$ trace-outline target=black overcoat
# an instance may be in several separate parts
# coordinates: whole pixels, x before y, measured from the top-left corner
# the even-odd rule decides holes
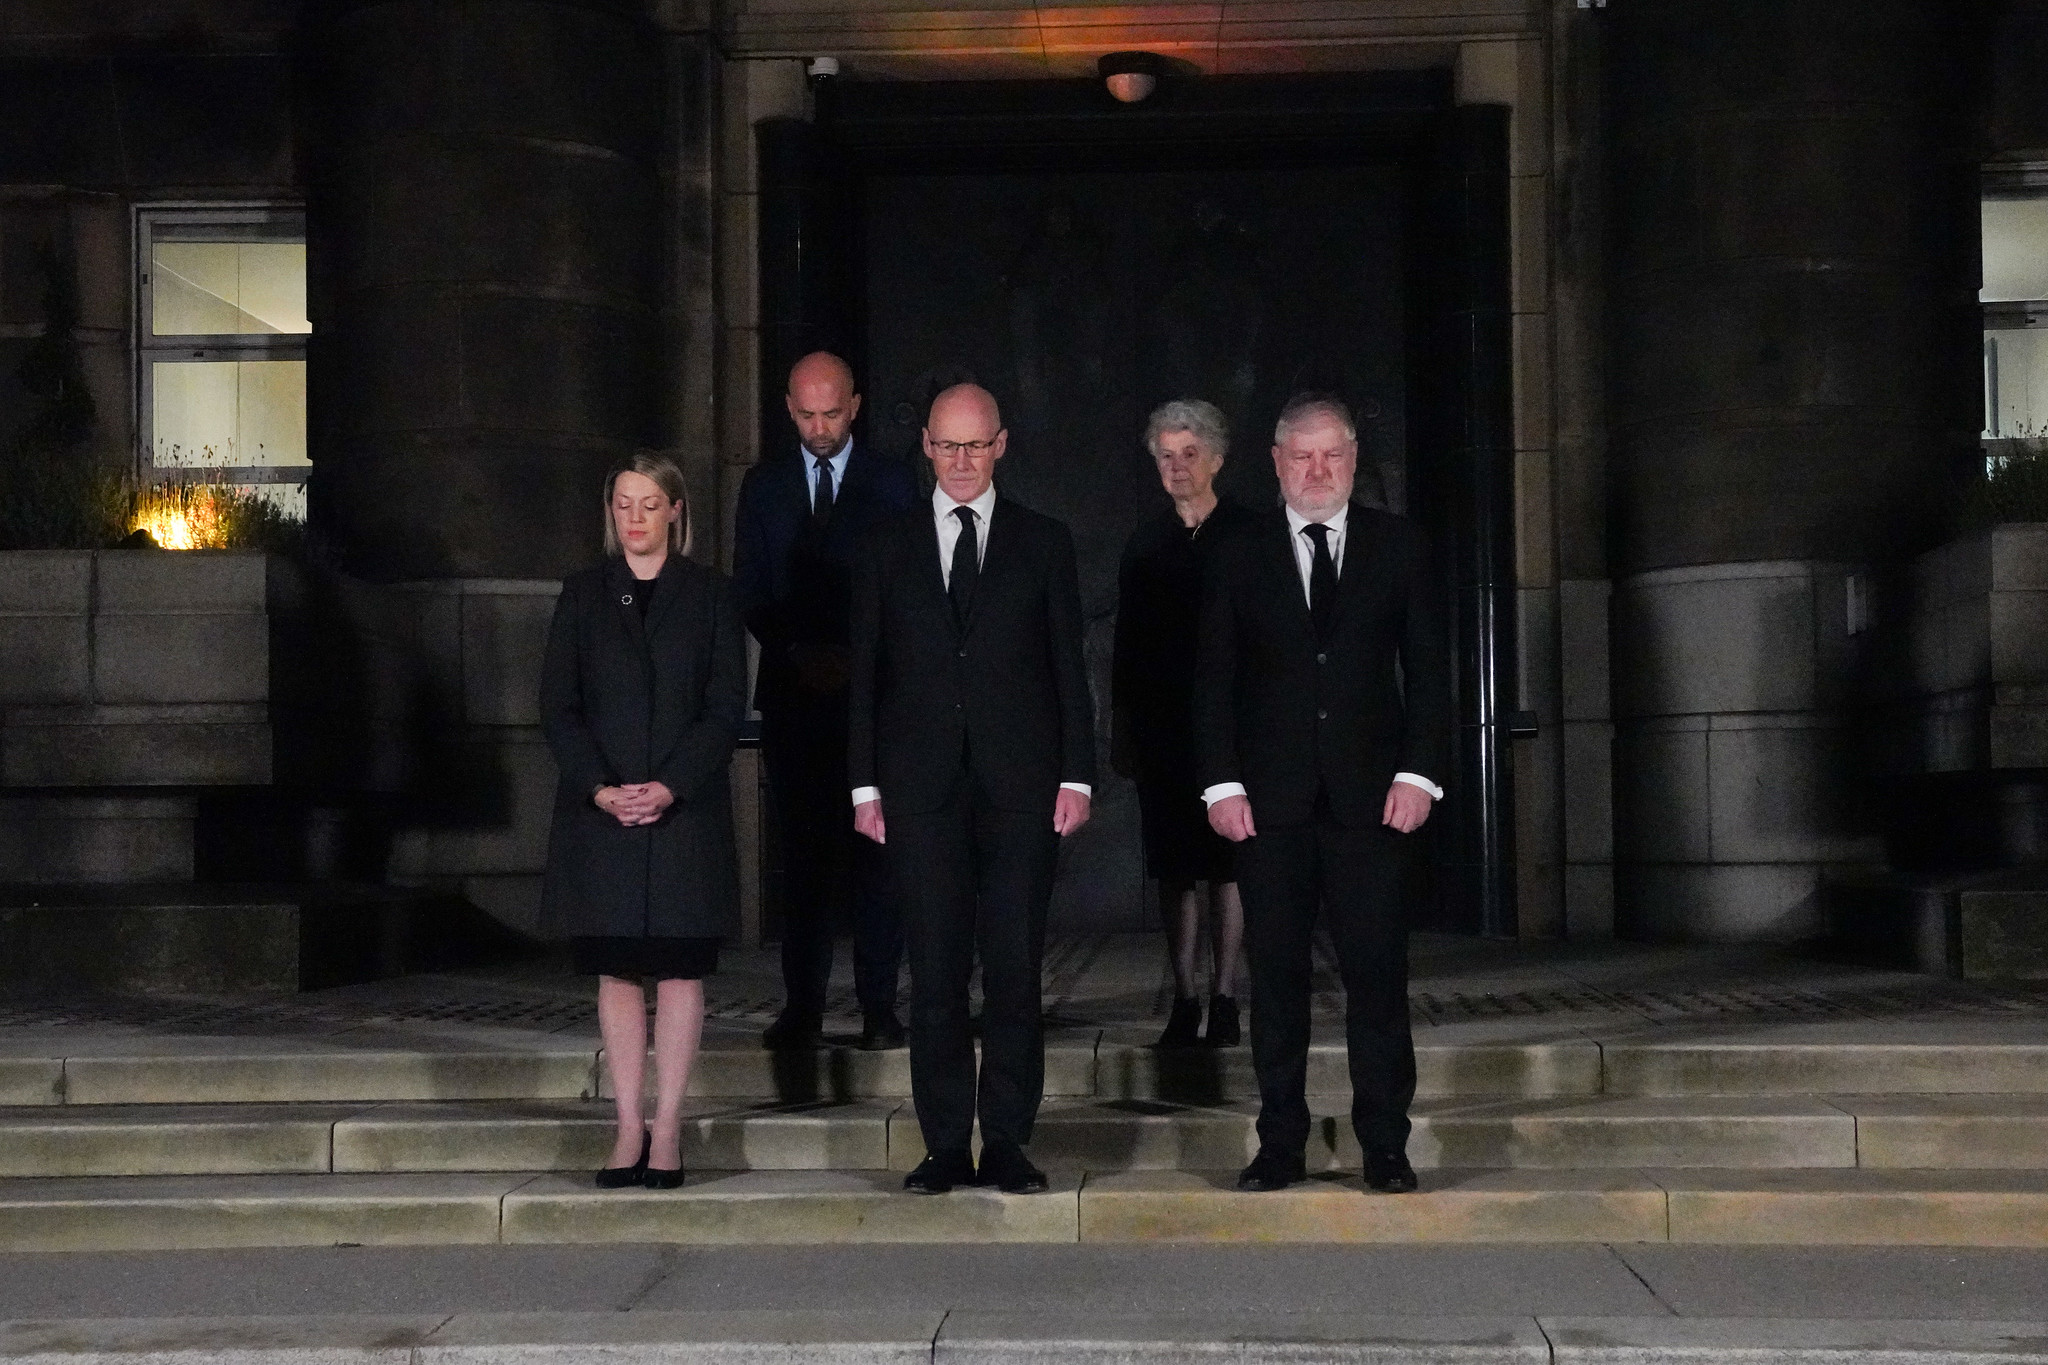
[[[740,614],[729,579],[673,553],[665,561],[647,620],[630,600],[637,586],[622,558],[565,579],[549,632],[541,682],[541,720],[560,772],[543,897],[544,921],[555,932],[572,936],[716,937],[729,933],[737,918],[738,884],[728,769],[745,711],[746,663]],[[598,787],[652,781],[667,784],[676,800],[655,824],[627,829],[591,801]]]

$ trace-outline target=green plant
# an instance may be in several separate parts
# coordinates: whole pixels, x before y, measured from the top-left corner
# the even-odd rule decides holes
[[[125,533],[126,490],[120,479],[98,468],[86,443],[97,415],[75,338],[78,315],[77,285],[71,261],[52,247],[44,248],[39,263],[45,276],[43,333],[26,349],[16,375],[36,405],[15,435],[0,469],[0,548],[87,548],[112,543]]]
[[[2005,522],[2048,522],[2048,438],[2031,436],[1988,443],[1983,473],[1966,488],[1961,508],[1964,530],[1980,530]]]
[[[304,524],[258,493],[210,477],[199,481],[183,480],[147,485],[134,491],[127,504],[125,526],[148,535],[151,543],[166,549],[249,549],[291,553],[303,548]]]

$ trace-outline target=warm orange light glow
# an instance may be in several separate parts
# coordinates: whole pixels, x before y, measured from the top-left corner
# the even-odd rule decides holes
[[[227,531],[221,505],[223,491],[205,485],[167,484],[147,488],[138,496],[130,528],[146,531],[159,548],[178,550],[226,548]]]

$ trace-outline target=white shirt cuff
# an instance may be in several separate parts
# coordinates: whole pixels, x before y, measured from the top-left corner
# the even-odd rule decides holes
[[[1204,790],[1201,795],[1206,807],[1211,807],[1219,801],[1232,797],[1239,797],[1248,795],[1243,783],[1229,782],[1214,785]]]
[[[867,786],[853,789],[852,794],[852,804],[856,807],[875,801],[879,801],[881,796],[880,788],[872,786]]]
[[[1076,792],[1092,800],[1092,786],[1088,784],[1069,782],[1060,783],[1061,789]]]
[[[1417,774],[1405,772],[1397,772],[1393,780],[1398,783],[1406,783],[1417,787],[1425,791],[1435,800],[1443,800],[1444,790],[1424,777]]]

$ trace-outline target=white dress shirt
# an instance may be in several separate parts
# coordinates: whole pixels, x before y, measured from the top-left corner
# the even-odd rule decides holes
[[[1313,539],[1303,532],[1311,522],[1289,505],[1285,513],[1305,600],[1309,598],[1315,546]],[[1341,579],[1347,541],[1348,502],[1322,523],[1329,528],[1327,542],[1335,573]],[[1216,784],[1204,790],[1202,795],[1205,805],[1212,806],[1220,800],[1248,794],[1242,783],[1230,782]],[[1417,786],[1438,801],[1443,797],[1442,789],[1425,777],[1414,773],[1396,772],[1393,781]]]
[[[831,469],[835,506],[843,489],[845,474],[853,447],[853,442],[850,435],[837,454],[828,458],[825,462]],[[807,495],[811,508],[815,512],[818,487],[818,458],[807,448],[800,446],[807,489]]]
[[[954,501],[942,487],[935,487],[931,498],[937,534],[939,565],[943,585],[950,591],[950,575],[954,553],[963,529],[956,510],[964,505],[975,513],[977,565],[985,565],[993,509],[998,499],[992,483],[980,496],[965,504]],[[879,787],[867,786],[852,790],[852,802],[856,807],[881,798]],[[1085,797],[1093,797],[1090,784],[1063,782],[1060,788],[1074,791]]]

